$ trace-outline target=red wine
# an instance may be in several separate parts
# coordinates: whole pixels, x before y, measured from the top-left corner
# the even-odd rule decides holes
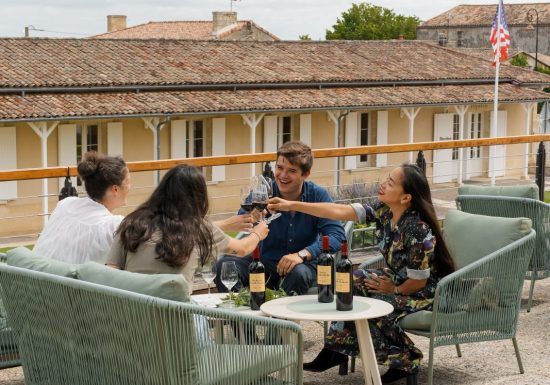
[[[245,204],[241,204],[241,209],[247,213],[251,212],[253,209],[253,205],[252,203],[249,203]]]
[[[266,209],[267,205],[267,202],[253,202],[252,204],[257,210],[261,212]]]
[[[334,256],[330,254],[329,243],[329,236],[323,236],[322,241],[322,252],[319,256],[317,266],[318,301],[324,303],[331,303],[334,299]]]
[[[336,305],[336,309],[340,311],[349,311],[353,309],[353,267],[351,262],[348,258],[348,246],[347,241],[343,241],[341,248],[341,258],[337,264],[335,276]]]
[[[250,304],[252,310],[259,310],[261,305],[265,302],[265,270],[264,266],[260,260],[260,256],[259,247],[256,247],[253,253],[253,260],[249,266],[249,275],[250,297]]]

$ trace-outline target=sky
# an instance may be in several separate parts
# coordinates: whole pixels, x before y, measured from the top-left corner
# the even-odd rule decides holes
[[[326,30],[331,28],[342,13],[350,8],[352,4],[361,1],[341,0],[142,0],[0,0],[0,37],[23,37],[25,26],[30,26],[30,36],[39,37],[84,37],[106,32],[106,16],[112,14],[126,15],[128,26],[154,21],[193,20],[211,20],[213,11],[229,11],[231,5],[238,14],[238,19],[251,20],[283,39],[296,39],[301,35],[309,34],[314,40],[324,39]],[[370,0],[369,3],[387,8],[393,9],[395,13],[407,16],[416,16],[425,21],[459,4],[497,4],[497,0]],[[545,2],[549,0],[514,0],[513,3],[529,3]]]

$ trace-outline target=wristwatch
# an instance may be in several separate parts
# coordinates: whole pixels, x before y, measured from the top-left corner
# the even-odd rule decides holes
[[[298,252],[298,256],[303,259],[301,260],[304,262],[306,262],[308,257],[308,253],[306,249],[303,249]]]

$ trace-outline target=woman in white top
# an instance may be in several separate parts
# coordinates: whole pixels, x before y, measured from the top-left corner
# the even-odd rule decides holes
[[[125,162],[121,157],[105,156],[95,152],[87,152],[78,166],[79,177],[83,180],[88,197],[79,198],[75,197],[70,197],[60,201],[51,215],[36,244],[34,250],[37,254],[70,263],[83,263],[89,261],[105,263],[113,240],[114,233],[123,219],[122,215],[113,215],[112,211],[126,204],[127,195],[130,188],[130,175]]]

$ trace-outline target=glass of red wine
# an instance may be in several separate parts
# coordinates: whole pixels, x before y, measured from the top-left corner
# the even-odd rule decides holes
[[[250,213],[253,209],[252,196],[252,190],[249,188],[241,188],[240,193],[240,204],[241,208],[246,214]]]
[[[254,188],[251,195],[252,197],[252,203],[253,207],[259,211],[261,220],[264,220],[263,213],[267,206],[268,200],[268,192],[267,188],[265,184],[259,183]]]

